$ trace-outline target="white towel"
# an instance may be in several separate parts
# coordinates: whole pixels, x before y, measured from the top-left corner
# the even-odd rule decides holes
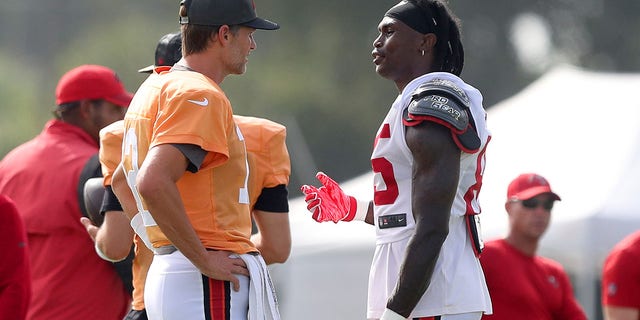
[[[250,276],[249,305],[249,309],[248,320],[279,320],[280,318],[276,293],[269,274],[266,264],[261,255],[243,254],[238,256],[246,263]]]

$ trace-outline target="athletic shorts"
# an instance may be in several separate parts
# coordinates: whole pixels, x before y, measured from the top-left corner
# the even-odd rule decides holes
[[[249,277],[241,275],[236,275],[240,281],[240,288],[238,292],[234,291],[231,282],[212,279],[203,275],[179,250],[169,254],[155,255],[147,275],[144,295],[146,311],[149,319],[176,320],[207,320],[214,319],[237,320],[247,320],[249,301]]]

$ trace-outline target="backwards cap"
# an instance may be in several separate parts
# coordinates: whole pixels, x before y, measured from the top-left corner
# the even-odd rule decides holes
[[[155,63],[144,68],[138,70],[138,72],[143,73],[151,73],[155,67],[160,66],[172,66],[180,60],[182,56],[181,49],[181,35],[180,31],[175,33],[170,33],[163,36],[159,41],[156,48],[155,55]]]

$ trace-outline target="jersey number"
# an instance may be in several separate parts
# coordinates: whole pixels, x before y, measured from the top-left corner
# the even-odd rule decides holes
[[[376,158],[371,160],[373,172],[380,174],[384,183],[387,187],[383,190],[379,190],[374,186],[374,204],[379,206],[380,205],[386,205],[393,204],[399,195],[398,186],[395,177],[393,169],[392,163],[385,158]]]
[[[398,186],[395,177],[392,163],[385,158],[381,158],[376,158],[371,160],[373,172],[380,175],[386,187],[384,190],[379,190],[374,186],[374,205],[386,205],[393,204],[399,195]],[[482,182],[483,171],[484,171],[486,145],[481,151],[477,159],[475,178],[476,183],[469,188],[464,196],[465,202],[467,203],[466,214],[471,215],[479,213],[481,209],[474,207],[473,204],[477,204],[477,200]]]

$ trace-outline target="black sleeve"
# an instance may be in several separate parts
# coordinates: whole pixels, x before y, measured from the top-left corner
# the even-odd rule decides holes
[[[103,217],[106,211],[123,211],[121,204],[112,190],[111,186],[110,185],[106,187],[105,186],[105,191],[103,196],[102,205],[100,211],[100,213]]]
[[[254,209],[263,211],[285,213],[289,213],[288,198],[288,191],[286,185],[282,184],[275,187],[269,188],[263,188],[261,193],[256,202],[254,206]]]
[[[90,179],[96,177],[102,177],[101,166],[99,160],[98,153],[96,153],[89,158],[82,169],[77,187],[77,197],[81,212],[84,217],[89,217],[85,204],[84,197],[84,187],[86,182]]]
[[[184,156],[188,159],[189,163],[187,169],[187,171],[194,173],[198,171],[207,153],[204,149],[197,145],[191,144],[171,144],[175,147],[182,152]]]

